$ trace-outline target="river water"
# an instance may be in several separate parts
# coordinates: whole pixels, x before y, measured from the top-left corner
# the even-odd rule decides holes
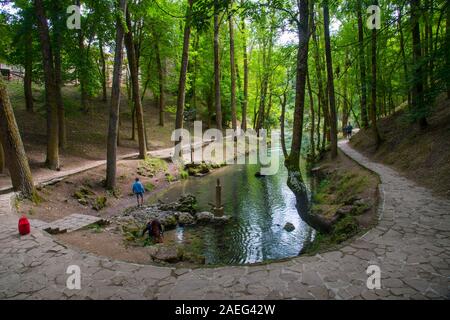
[[[226,215],[232,216],[232,222],[224,226],[211,226],[177,227],[174,237],[176,242],[182,243],[194,235],[201,240],[201,250],[207,264],[248,264],[297,256],[305,244],[313,240],[315,232],[300,216],[298,210],[304,210],[301,205],[296,208],[296,196],[286,184],[288,173],[281,160],[279,170],[276,175],[258,177],[254,176],[259,170],[259,165],[229,165],[213,172],[203,177],[193,177],[175,184],[157,197],[160,201],[169,202],[177,200],[180,196],[188,193],[196,195],[199,211],[211,211],[211,205],[215,200],[215,190],[216,180],[220,179],[222,187],[222,201]],[[284,225],[288,222],[292,223],[296,228],[290,232],[284,230]],[[282,153],[279,149],[271,152]],[[303,177],[308,176],[303,173]]]

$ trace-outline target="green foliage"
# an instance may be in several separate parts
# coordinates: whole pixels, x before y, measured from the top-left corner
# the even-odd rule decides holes
[[[180,172],[180,178],[183,180],[188,179],[189,175],[189,173],[187,171],[183,170],[181,171]]]
[[[155,185],[153,183],[149,182],[148,182],[144,184],[144,187],[146,191],[151,192],[155,187]]]
[[[97,196],[94,201],[93,207],[92,208],[97,211],[99,211],[106,207],[107,199],[105,196]]]

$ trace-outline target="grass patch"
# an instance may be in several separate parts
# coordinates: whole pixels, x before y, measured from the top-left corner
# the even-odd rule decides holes
[[[153,189],[154,191],[155,185],[153,183],[149,182],[148,182],[144,184],[144,187],[146,191],[151,192]]]
[[[304,247],[303,253],[311,254],[315,254],[319,252],[324,250],[331,249],[356,235],[360,230],[357,222],[354,216],[348,215],[338,221],[334,226],[332,232],[328,234],[317,232],[316,236],[313,242],[309,244],[305,249]]]

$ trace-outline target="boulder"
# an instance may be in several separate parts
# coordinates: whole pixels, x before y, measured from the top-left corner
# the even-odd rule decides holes
[[[162,225],[163,225],[166,230],[175,228],[177,224],[177,219],[174,213],[169,212],[165,212],[160,215],[158,219]]]
[[[184,212],[179,212],[178,215],[178,223],[182,225],[188,225],[193,224],[195,223],[195,219],[190,213]]]
[[[292,223],[288,222],[287,222],[284,227],[284,230],[288,231],[286,232],[290,232],[294,230],[295,230],[295,226]]]
[[[210,213],[212,212],[203,211],[205,212],[200,212],[196,214],[197,222],[200,223],[208,223],[214,220],[215,218],[214,214]]]

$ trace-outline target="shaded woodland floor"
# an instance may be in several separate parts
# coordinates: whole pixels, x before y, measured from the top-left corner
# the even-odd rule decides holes
[[[60,161],[62,170],[80,167],[88,161],[102,160],[106,158],[107,137],[109,110],[109,102],[103,102],[100,97],[92,98],[90,102],[91,111],[87,113],[80,110],[79,88],[66,86],[62,90],[66,113],[67,139],[67,148],[60,151]],[[8,90],[16,119],[34,177],[38,177],[48,171],[44,166],[46,155],[46,121],[44,100],[45,100],[43,87],[33,86],[34,100],[34,113],[26,112],[22,85],[18,82],[9,82]],[[147,133],[149,150],[155,150],[172,146],[170,139],[174,121],[174,114],[165,112],[165,127],[159,126],[159,111],[152,97],[148,95],[143,100],[145,125]],[[135,139],[131,141],[132,126],[131,110],[126,96],[122,94],[120,114],[121,118],[120,133],[121,140],[118,149],[118,156],[138,152],[137,133]],[[0,175],[0,188],[10,184],[10,178],[5,175]]]
[[[436,194],[450,199],[450,100],[440,97],[432,110],[432,114],[427,119],[429,124],[427,129],[421,130],[417,124],[411,124],[404,109],[387,118],[380,119],[378,127],[383,141],[379,148],[375,148],[370,129],[363,129],[351,138],[351,146],[374,160],[391,166],[407,177],[422,185],[431,189]]]

